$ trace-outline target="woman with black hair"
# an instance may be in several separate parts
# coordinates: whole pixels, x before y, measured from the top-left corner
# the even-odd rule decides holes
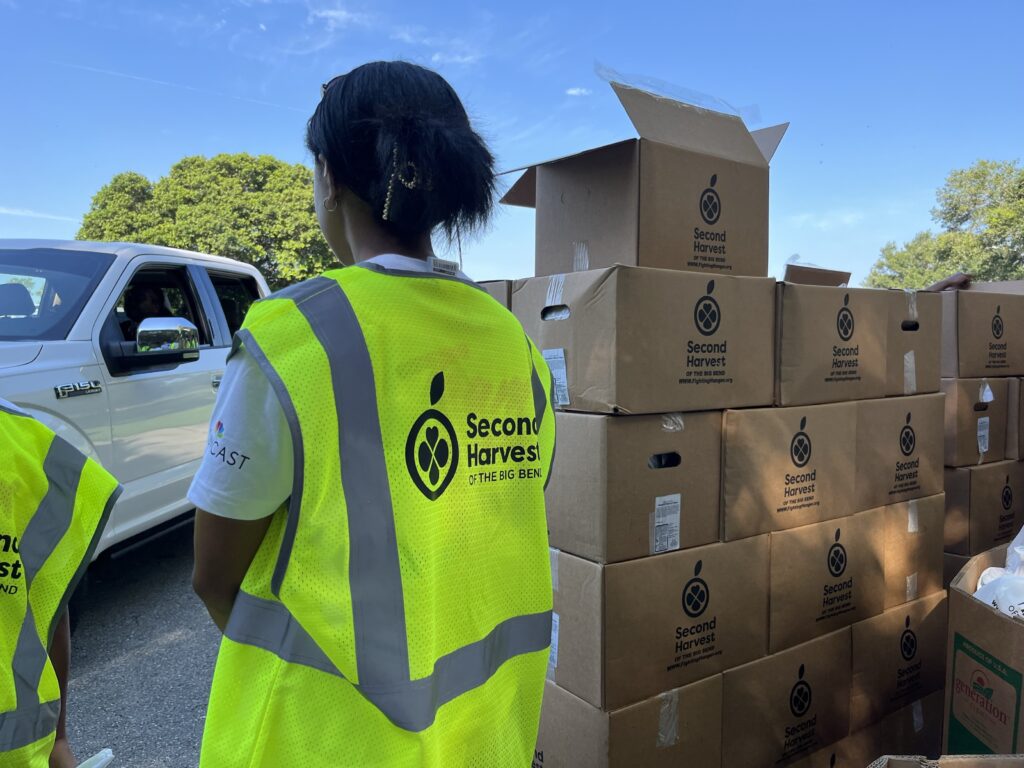
[[[194,587],[224,635],[213,682],[201,766],[527,766],[533,756],[551,633],[551,585],[543,495],[555,448],[550,372],[514,317],[466,277],[456,264],[434,257],[431,237],[440,233],[452,243],[486,223],[494,203],[493,159],[450,85],[436,73],[402,61],[366,64],[327,83],[306,132],[315,165],[314,204],[324,236],[340,261],[353,265],[291,287],[253,305],[237,337],[212,420],[209,449],[189,494],[196,507]]]

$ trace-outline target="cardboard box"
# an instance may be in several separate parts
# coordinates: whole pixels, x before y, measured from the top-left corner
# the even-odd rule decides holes
[[[771,534],[770,612],[769,652],[774,653],[881,613],[884,606],[884,550],[875,530],[883,527],[883,509],[867,513]]]
[[[776,349],[777,353],[775,403],[786,406],[885,397],[888,327],[889,293],[881,290],[816,286],[780,283],[776,287]]]
[[[1013,280],[1011,281],[971,282],[964,290],[971,291],[1005,294],[1024,295],[1024,280]]]
[[[943,444],[943,394],[910,396],[857,402],[855,508],[866,510],[914,498],[922,498],[942,492]]]
[[[1016,754],[1024,747],[1024,720],[1022,716],[1022,681],[1024,677],[1024,623],[973,597],[980,573],[987,567],[1005,565],[1006,545],[972,558],[951,583],[949,595],[949,630],[947,650],[947,680],[945,706],[947,721],[944,737],[944,752],[964,754]]]
[[[1005,458],[1019,460],[1024,458],[1024,406],[1024,387],[1021,387],[1021,378],[1007,378],[1007,423],[1005,447]]]
[[[493,281],[482,281],[477,284],[503,306],[509,309],[511,308],[511,294],[513,281],[507,280],[497,280]]]
[[[890,306],[888,316],[887,360],[886,367],[887,375],[886,396],[894,396],[932,393],[939,391],[942,323],[942,302],[940,294],[925,292],[903,291],[888,291]]]
[[[942,379],[941,388],[946,397],[945,404],[945,464],[949,467],[962,467],[1003,460],[1005,456],[1008,397],[1008,385],[1005,379]]]
[[[849,732],[849,707],[851,660],[851,631],[847,628],[783,652],[726,672],[723,676],[723,766],[786,766],[846,737]]]
[[[944,588],[948,589],[953,579],[963,568],[972,557],[968,555],[959,555],[948,553],[943,553],[943,578]]]
[[[1024,299],[1024,295],[1019,295],[957,290],[942,292],[943,314],[942,377],[957,378],[1011,376],[1024,376]]]
[[[720,277],[710,280],[705,276],[677,271],[614,267],[604,270],[532,279],[516,283],[512,299],[513,310],[548,361],[556,380],[556,405],[567,410],[608,413],[658,413],[696,411],[771,404],[773,383],[774,282],[768,279]]]
[[[787,263],[782,282],[806,285],[834,286],[845,286],[849,284],[852,273],[839,270],[835,270],[795,262]]]
[[[603,712],[549,681],[546,685],[538,739],[532,768],[676,768],[682,765],[694,768],[721,768],[721,728],[722,680],[719,674],[612,712]]]
[[[850,712],[851,730],[858,731],[923,697],[943,688],[944,682],[947,617],[946,595],[940,592],[928,597],[891,609],[876,617],[854,624],[852,628],[853,659],[851,707]]]
[[[856,406],[852,402],[823,405],[727,411],[723,419],[722,510],[724,540],[732,540],[845,516],[853,512],[856,436]]]
[[[616,83],[610,84],[640,137],[604,146],[530,167],[505,195],[503,203],[536,208],[536,272],[538,276],[609,267],[615,263],[743,276],[767,276],[768,252],[768,165],[788,125],[782,125],[749,132],[740,118],[689,105]]]
[[[869,765],[873,768],[877,765],[876,760],[887,751],[900,751],[909,754],[936,755],[940,752],[942,736],[943,693],[938,691],[912,703],[838,742],[795,764],[792,768],[864,768]],[[930,763],[920,768],[932,768]],[[915,768],[919,767],[919,763],[914,762]]]
[[[556,616],[550,677],[563,688],[603,710],[613,710],[690,683],[765,655],[767,648],[768,578],[768,538],[760,537],[729,544],[719,544],[604,566],[560,552],[553,555],[554,609]]]
[[[889,609],[941,591],[948,582],[943,582],[943,553],[945,506],[944,493],[918,500],[911,500],[881,508],[885,523],[876,530],[884,535],[885,608]]]
[[[957,469],[946,469],[945,474],[946,499],[945,536],[945,551],[961,555],[973,555],[1010,541],[1024,524],[1024,462],[1005,461],[993,464]]]
[[[558,444],[553,471],[546,493],[550,545],[596,562],[617,562],[719,541],[719,521],[722,412],[710,412],[640,416],[611,416],[556,412]]]

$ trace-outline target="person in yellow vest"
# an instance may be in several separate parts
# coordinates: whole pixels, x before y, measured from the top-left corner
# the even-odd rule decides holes
[[[0,765],[22,768],[70,768],[77,764],[67,741],[65,723],[70,644],[67,602],[89,563],[110,512],[121,491],[116,479],[34,418],[0,398],[0,616],[0,722]]]
[[[432,234],[456,241],[488,220],[495,184],[492,155],[471,126],[457,94],[440,75],[407,62],[367,63],[327,83],[307,129],[307,143],[315,161],[314,204],[326,240],[345,267],[287,288],[254,305],[237,334],[211,424],[208,450],[189,494],[196,507],[194,587],[223,633],[208,709],[201,758],[203,768],[274,766],[467,766],[524,768],[533,757],[552,632],[552,586],[543,494],[555,451],[550,371],[514,316],[462,273],[459,264],[434,257]]]

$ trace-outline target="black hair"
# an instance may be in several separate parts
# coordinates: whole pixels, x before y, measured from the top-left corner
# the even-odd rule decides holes
[[[411,63],[394,61],[367,63],[325,84],[323,96],[307,125],[306,145],[315,158],[322,154],[336,184],[343,184],[369,205],[384,227],[403,242],[412,242],[440,227],[450,241],[486,224],[493,209],[495,188],[494,159],[482,138],[473,129],[461,101],[449,83],[436,72]]]

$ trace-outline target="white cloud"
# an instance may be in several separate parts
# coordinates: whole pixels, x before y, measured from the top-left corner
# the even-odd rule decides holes
[[[71,217],[36,211],[29,209],[0,206],[0,215],[12,216],[16,217],[40,219],[56,221],[77,222],[81,221],[80,217]]]
[[[17,3],[12,0],[0,0],[0,8],[5,8],[15,10],[18,8]]]
[[[261,23],[257,26],[259,27],[260,31],[265,32],[267,31],[267,28],[265,24]]]
[[[565,91],[566,95],[576,97],[589,96],[592,92],[590,89],[582,87],[571,87]]]
[[[367,14],[354,12],[341,8],[332,9],[312,9],[309,15],[310,21],[316,20],[324,22],[327,30],[331,32],[353,26],[366,26],[370,20]]]
[[[806,212],[790,216],[789,221],[795,228],[808,228],[826,231],[853,227],[865,218],[865,212],[849,209],[834,209],[822,212]]]
[[[464,54],[440,52],[435,52],[431,57],[431,62],[436,65],[439,64],[452,64],[467,65],[477,62],[480,58],[478,54],[468,53]]]

